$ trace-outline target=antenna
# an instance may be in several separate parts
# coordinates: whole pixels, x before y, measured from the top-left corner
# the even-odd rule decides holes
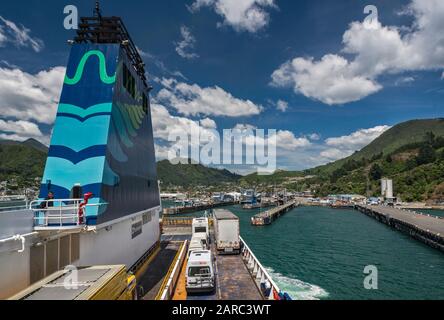
[[[102,18],[100,7],[100,5],[99,1],[96,1],[94,12],[93,15],[94,13],[94,17],[96,17],[100,19]]]

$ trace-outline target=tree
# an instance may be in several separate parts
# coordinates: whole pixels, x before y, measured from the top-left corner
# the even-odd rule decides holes
[[[378,164],[374,164],[371,168],[369,172],[369,175],[370,179],[376,181],[381,179],[383,174],[383,170],[382,169]]]
[[[341,167],[333,172],[330,178],[330,181],[333,183],[337,182],[340,178],[348,174],[347,170],[343,167]]]
[[[392,163],[393,161],[392,156],[391,155],[387,155],[386,160],[387,163]]]
[[[425,144],[420,148],[419,153],[416,159],[416,161],[418,165],[422,165],[434,162],[436,159],[436,152],[429,144]]]
[[[435,139],[436,137],[434,133],[432,132],[427,132],[425,135],[425,140],[429,145],[433,145],[435,143]]]

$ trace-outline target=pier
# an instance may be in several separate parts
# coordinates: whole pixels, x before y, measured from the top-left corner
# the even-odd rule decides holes
[[[409,235],[413,238],[426,244],[433,248],[437,249],[444,253],[444,219],[416,213],[417,212],[401,210],[397,208],[381,206],[374,206],[356,205],[355,208],[359,211],[393,228]]]
[[[192,206],[186,207],[180,207],[164,208],[163,211],[163,215],[174,215],[191,213],[195,212],[208,210],[221,207],[229,206],[237,204],[237,202],[229,201],[231,202],[221,202],[203,205]]]
[[[297,202],[293,200],[281,206],[272,209],[262,213],[256,215],[252,217],[251,222],[253,226],[263,226],[272,224],[274,221],[287,212],[297,206]]]

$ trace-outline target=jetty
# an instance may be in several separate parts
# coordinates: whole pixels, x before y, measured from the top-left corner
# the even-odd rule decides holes
[[[256,215],[251,218],[251,222],[253,226],[263,226],[272,224],[272,223],[284,214],[286,213],[297,206],[299,204],[295,201],[293,200],[285,204],[269,210],[265,212]]]
[[[355,209],[397,230],[407,234],[413,238],[426,244],[433,248],[437,249],[444,253],[444,219],[437,217],[431,216],[387,206],[378,206],[356,205]]]

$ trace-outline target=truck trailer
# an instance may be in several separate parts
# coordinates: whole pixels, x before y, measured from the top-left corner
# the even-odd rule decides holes
[[[214,215],[214,228],[215,232],[216,246],[218,254],[240,254],[241,248],[239,218],[231,212],[222,208],[221,210],[215,210]]]

